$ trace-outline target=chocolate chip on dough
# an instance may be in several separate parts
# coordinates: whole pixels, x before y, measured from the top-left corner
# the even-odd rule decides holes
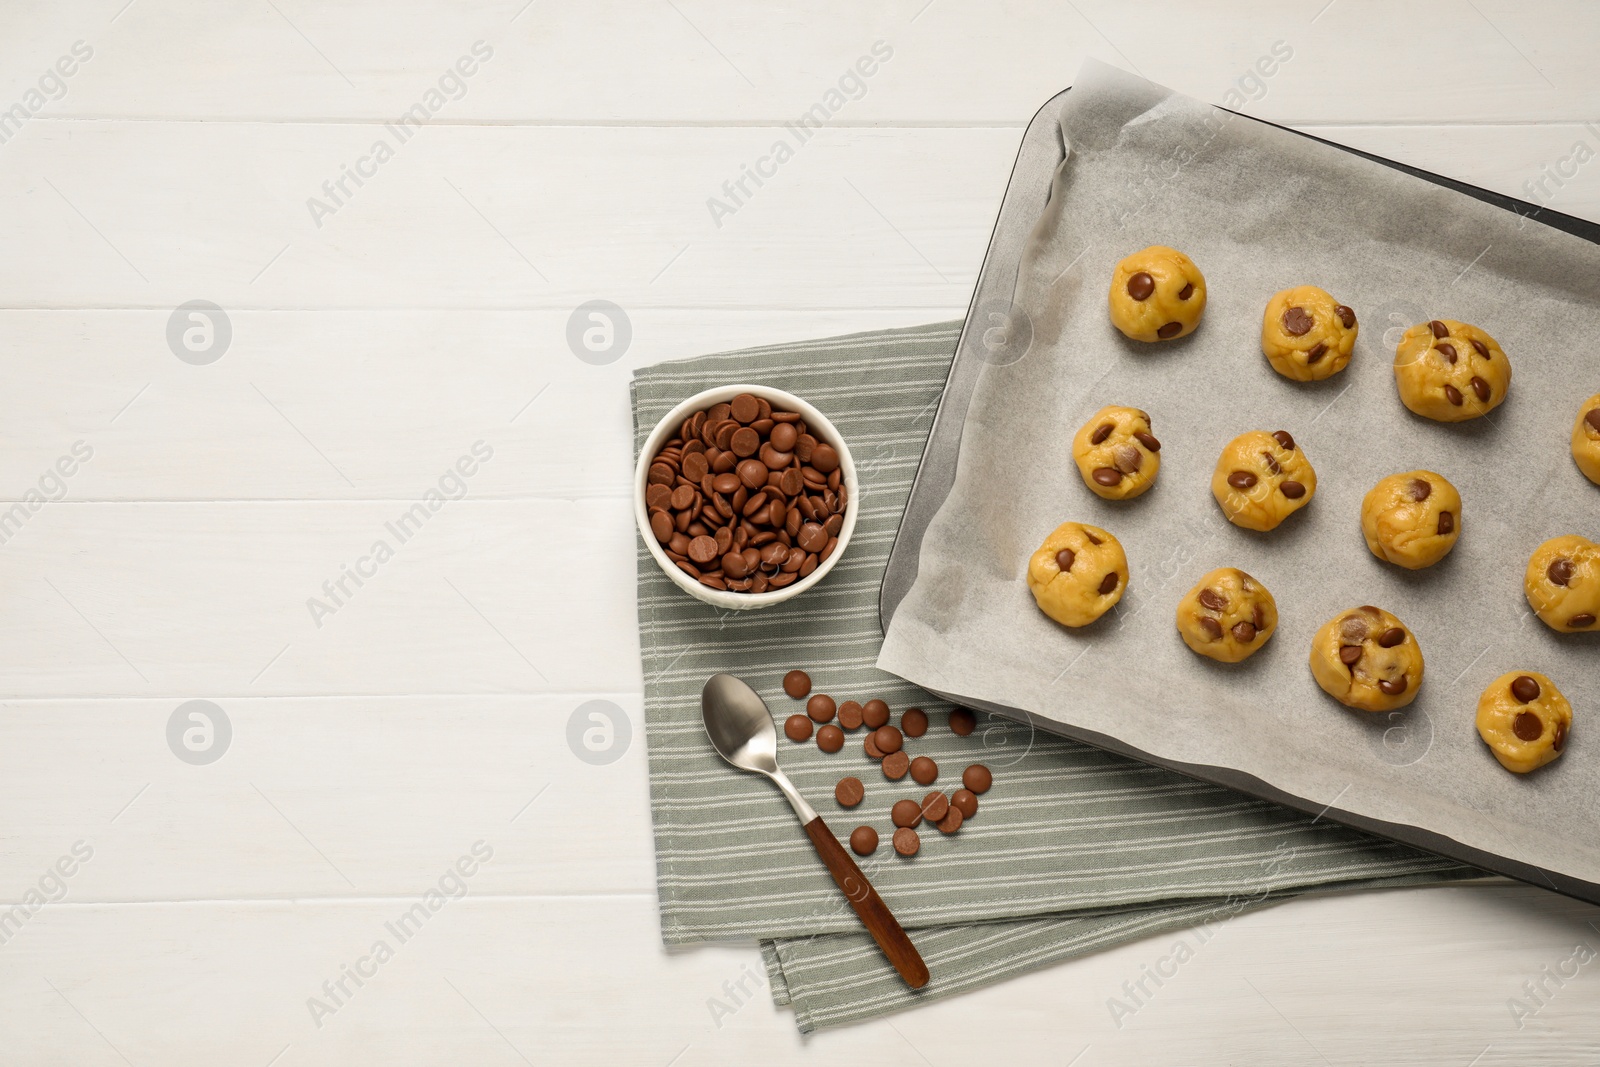
[[[1513,680],[1510,686],[1510,691],[1515,699],[1524,704],[1529,703],[1538,698],[1541,692],[1541,688],[1536,680],[1526,675],[1522,675]]]
[[[1154,279],[1149,273],[1141,271],[1131,276],[1126,283],[1126,288],[1129,296],[1138,301],[1143,301],[1147,299],[1153,294],[1155,287]]]
[[[1282,322],[1285,332],[1292,336],[1302,336],[1310,331],[1314,323],[1313,317],[1303,307],[1293,306],[1283,312]]]

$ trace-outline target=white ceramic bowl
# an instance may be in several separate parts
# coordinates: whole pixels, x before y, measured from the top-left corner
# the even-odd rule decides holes
[[[637,527],[650,552],[667,576],[686,593],[716,607],[735,610],[757,609],[779,604],[803,593],[821,581],[846,552],[861,504],[860,490],[852,455],[842,435],[823,414],[799,397],[775,388],[749,384],[735,384],[706,390],[682,401],[659,422],[646,440],[637,460],[634,484],[634,508]],[[652,459],[692,413],[732,399],[743,392],[769,401],[775,408],[799,412],[813,435],[833,445],[839,454],[841,481],[847,492],[847,502],[836,550],[810,574],[780,589],[758,594],[719,590],[703,585],[672,562],[650,528],[646,500],[647,477]]]

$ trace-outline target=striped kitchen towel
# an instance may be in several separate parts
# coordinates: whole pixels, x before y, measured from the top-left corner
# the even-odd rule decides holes
[[[801,1030],[871,1017],[1157,931],[1211,921],[1315,888],[1357,888],[1481,877],[1477,870],[980,712],[975,733],[956,737],[945,724],[950,705],[874,666],[881,638],[877,614],[878,586],[957,342],[961,323],[943,323],[718,354],[640,369],[631,382],[636,448],[672,406],[701,389],[738,382],[772,385],[804,397],[832,419],[852,449],[860,482],[858,523],[847,551],[822,584],[782,606],[750,613],[717,610],[679,591],[638,544],[638,604],[661,929],[668,944],[714,939],[761,940],[775,1000],[794,1005]],[[844,699],[884,698],[897,716],[909,706],[927,709],[933,726],[907,748],[938,761],[945,790],[970,762],[987,764],[995,778],[975,817],[952,836],[924,833],[922,850],[908,861],[888,848],[890,805],[927,789],[885,779],[854,734],[839,754],[780,739],[779,762],[841,838],[857,824],[875,825],[886,845],[861,864],[928,958],[933,978],[922,992],[901,988],[813,852],[790,809],[768,781],[729,768],[713,753],[700,723],[699,691],[711,673],[738,674],[761,692],[779,721],[801,708],[781,691],[781,676],[793,667],[808,671],[817,690]],[[847,774],[867,784],[864,803],[844,810],[832,798],[834,783]]]

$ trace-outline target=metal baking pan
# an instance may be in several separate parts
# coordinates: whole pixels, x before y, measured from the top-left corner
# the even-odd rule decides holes
[[[880,621],[884,629],[916,578],[923,534],[945,500],[954,481],[961,436],[970,400],[985,362],[1009,362],[1017,350],[1026,346],[1025,326],[1010,315],[1011,300],[1024,247],[1048,202],[1052,179],[1065,154],[1057,118],[1068,91],[1064,90],[1041,106],[1026,129],[1000,209],[955,354],[880,588]],[[1182,773],[1594,903],[1600,903],[1600,885],[1471,847],[1416,826],[1382,821],[1291,795],[1248,774],[1222,767],[1182,763],[1156,758],[1107,735],[1046,721],[1017,710],[975,702],[977,706],[998,715],[1022,720],[1106,750]],[[1292,130],[1291,132],[1463,194],[1599,245],[1600,225]],[[1245,121],[1276,126],[1243,114]]]

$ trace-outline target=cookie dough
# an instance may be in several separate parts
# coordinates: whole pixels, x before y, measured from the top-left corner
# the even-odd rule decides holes
[[[1502,675],[1487,687],[1480,698],[1476,719],[1478,733],[1496,758],[1506,769],[1520,774],[1529,772],[1558,758],[1564,749],[1572,718],[1571,705],[1546,675],[1531,671],[1513,671]]]
[[[1584,402],[1574,423],[1571,439],[1571,447],[1574,460],[1582,473],[1592,482],[1600,485],[1600,392]]]
[[[1343,611],[1321,627],[1313,637],[1310,655],[1310,669],[1322,689],[1348,707],[1365,711],[1384,712],[1404,707],[1414,699],[1422,684],[1424,667],[1422,653],[1414,635],[1394,615],[1371,605]]]
[[[1368,548],[1380,559],[1413,570],[1431,566],[1446,556],[1455,545],[1461,530],[1461,499],[1455,487],[1441,475],[1426,469],[1387,476],[1365,495],[1361,510],[1361,526]]]
[[[1234,663],[1249,657],[1265,645],[1275,630],[1278,619],[1274,598],[1260,582],[1245,572],[1234,568],[1218,568],[1206,574],[1180,601],[1177,610],[1177,628],[1185,644],[1196,653],[1223,662]]]
[[[1073,441],[1072,454],[1086,486],[1102,498],[1118,500],[1135,497],[1145,492],[1153,483],[1160,466],[1160,442],[1151,433],[1150,416],[1144,411],[1131,407],[1107,406],[1098,411],[1076,434]]]
[[[1130,339],[1149,342],[1174,339],[1191,333],[1199,324],[1206,302],[1206,281],[1198,267],[1183,253],[1165,246],[1151,246],[1120,261],[1114,270],[1109,292],[1109,312],[1113,324]]]
[[[1068,521],[1055,529],[1029,560],[1026,579],[1028,586],[1041,610],[1054,620],[1070,627],[1080,627],[1095,621],[1121,599],[1127,587],[1129,572],[1125,553],[1117,539],[1104,529]]]
[[[1272,367],[1283,376],[1296,381],[1321,381],[1341,371],[1348,365],[1358,333],[1357,317],[1350,307],[1340,304],[1327,292],[1317,287],[1306,285],[1277,292],[1268,303],[1264,313],[1261,335],[1261,348]]]
[[[1407,329],[1397,347],[1394,367],[1399,394],[1404,405],[1414,413],[1437,421],[1459,422],[1482,416],[1497,407],[1507,395],[1512,376],[1509,360],[1494,339],[1477,327],[1452,320],[1432,320]]]
[[[1524,582],[1526,599],[1540,619],[1559,632],[1588,632],[1597,630],[1597,620],[1600,616],[1600,545],[1578,535],[1565,535],[1546,541],[1533,552],[1526,569]]]
[[[1288,432],[1252,431],[1239,436],[1225,446],[1217,463],[1212,480],[1212,492],[1231,523],[1248,529],[1266,531],[1274,529],[1290,514],[1309,503],[1316,489],[1316,475],[1310,463]]]

